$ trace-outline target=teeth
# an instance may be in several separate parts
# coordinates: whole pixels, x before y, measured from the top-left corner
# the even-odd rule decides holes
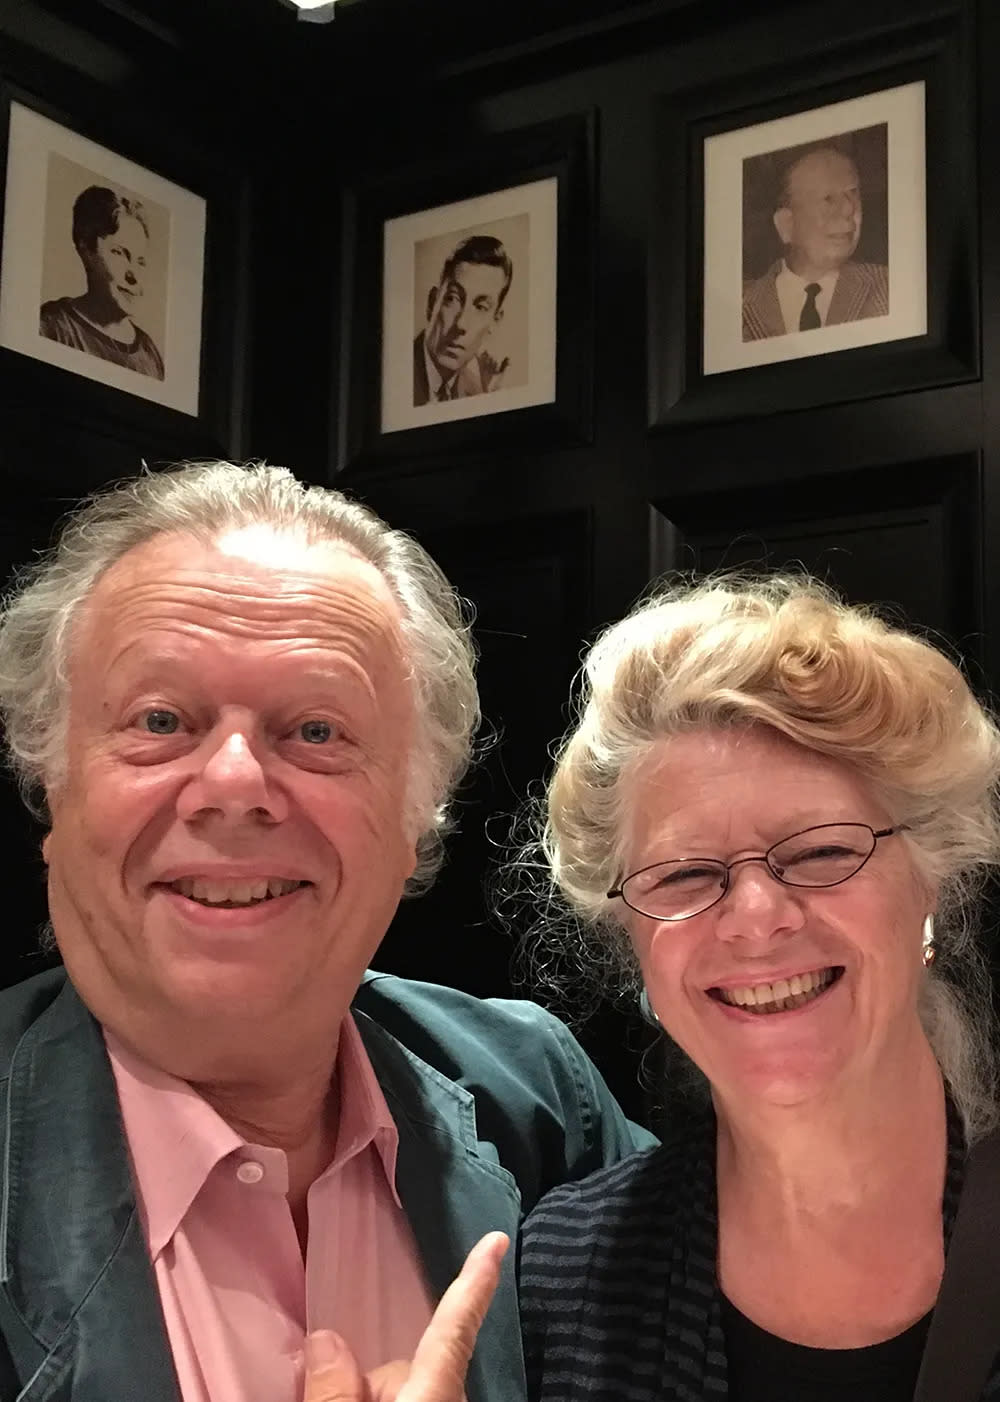
[[[203,878],[181,878],[170,884],[179,894],[204,904],[213,905],[246,906],[269,898],[287,894],[297,889],[302,883],[298,881],[280,878],[260,878],[248,881],[220,881]]]
[[[210,903],[221,903],[229,899],[230,883],[198,878],[193,881],[192,898]]]
[[[768,1013],[787,1010],[800,1006],[809,1001],[828,986],[834,977],[833,968],[793,976],[790,980],[780,979],[773,982],[718,991],[718,996],[729,1004]]]

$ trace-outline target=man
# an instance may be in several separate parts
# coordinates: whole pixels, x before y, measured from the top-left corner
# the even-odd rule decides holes
[[[505,300],[513,278],[513,265],[502,243],[492,236],[476,235],[463,240],[444,263],[439,283],[429,290],[426,309],[427,325],[414,340],[414,407],[499,390],[510,359],[497,363],[484,346],[494,328],[502,322]]]
[[[148,253],[149,231],[145,210],[139,201],[119,195],[107,187],[91,186],[82,191],[73,206],[72,238],[87,280],[87,291],[78,297],[64,297],[44,303],[40,310],[39,332],[41,336],[162,381],[165,365],[153,340],[133,319],[143,295]]]
[[[772,220],[785,251],[762,277],[745,284],[743,296],[743,338],[745,342],[889,314],[888,271],[884,264],[852,262],[861,235],[862,201],[857,167],[847,155],[826,145],[799,156],[786,170]]]
[[[335,1328],[364,1372],[413,1355],[438,1299],[474,1242],[492,1229],[512,1236],[520,1217],[549,1186],[619,1157],[648,1137],[626,1123],[593,1068],[560,1024],[530,1004],[492,1002],[365,972],[403,892],[426,884],[437,862],[451,793],[466,767],[478,713],[470,644],[458,600],[422,548],[337,492],[303,487],[282,468],[200,464],[117,485],[85,507],[54,549],[17,588],[0,617],[0,712],[20,783],[44,805],[50,921],[65,967],[0,994],[0,1071],[6,1082],[0,1230],[0,1397],[65,1402],[141,1397],[148,1402],[301,1402],[306,1332],[312,1361]],[[522,1397],[524,1383],[509,1262],[468,1373],[469,1402]],[[472,1295],[487,1299],[503,1238],[493,1237],[473,1263]],[[309,1402],[327,1402],[314,1376],[306,1385]]]

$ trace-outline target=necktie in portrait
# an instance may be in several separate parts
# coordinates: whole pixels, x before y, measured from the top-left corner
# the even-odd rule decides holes
[[[799,321],[799,330],[818,329],[822,324],[816,304],[816,299],[821,290],[820,284],[814,282],[805,285],[805,299]]]

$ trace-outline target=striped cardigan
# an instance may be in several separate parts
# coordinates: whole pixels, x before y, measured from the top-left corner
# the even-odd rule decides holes
[[[520,1252],[522,1325],[530,1402],[699,1402],[728,1396],[726,1353],[716,1269],[717,1221],[715,1178],[715,1116],[703,1120],[658,1148],[639,1153],[584,1180],[555,1189],[543,1198],[524,1223]],[[965,1149],[958,1116],[950,1112],[943,1216],[947,1244],[961,1187]],[[1000,1398],[1000,1369],[996,1364],[983,1399]]]

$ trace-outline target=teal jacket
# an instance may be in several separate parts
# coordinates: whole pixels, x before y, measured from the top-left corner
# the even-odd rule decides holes
[[[137,1207],[112,1073],[100,1029],[59,969],[0,994],[0,1066],[3,1130],[0,1236],[0,1402],[181,1402]],[[654,1141],[625,1119],[597,1072],[562,1024],[530,1003],[478,999],[441,987],[369,973],[357,994],[352,1011],[399,1131],[397,1184],[433,1289],[443,1293],[473,1243],[489,1229],[502,1229],[514,1237],[523,1214],[553,1185],[582,1176]],[[468,1402],[522,1402],[525,1390],[511,1251],[467,1377]]]

